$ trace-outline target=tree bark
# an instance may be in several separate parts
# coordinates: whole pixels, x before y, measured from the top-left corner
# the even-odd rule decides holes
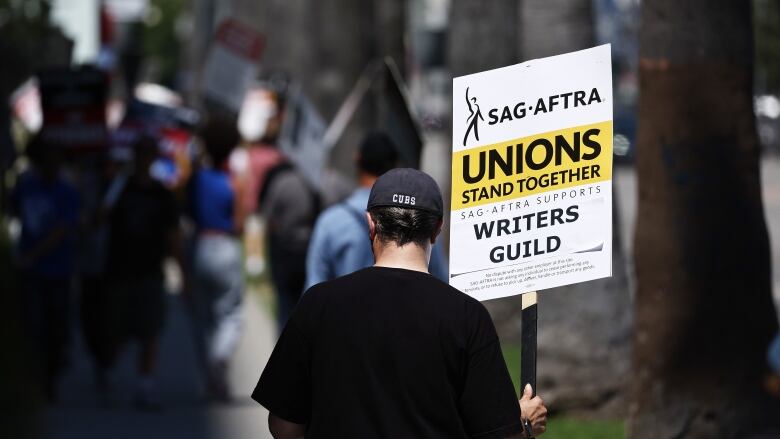
[[[593,4],[592,0],[522,0],[520,11],[520,30],[518,46],[523,60],[527,60],[560,54],[593,46],[595,40]]]
[[[393,0],[321,0],[317,1],[287,0],[263,0],[263,6],[259,8],[264,14],[264,31],[267,37],[267,48],[263,58],[263,65],[268,68],[285,71],[298,81],[326,121],[330,121],[370,61],[388,56],[393,57],[400,68],[404,65],[404,2]],[[376,124],[375,103],[368,99],[360,108],[331,155],[331,165],[348,176],[354,172],[353,159],[355,149],[366,131],[373,128]]]
[[[639,184],[638,218],[635,237],[637,286],[632,388],[629,429],[632,439],[757,437],[760,432],[777,438],[778,411],[762,392],[761,382],[767,346],[778,327],[771,296],[770,257],[759,180],[759,152],[752,107],[752,39],[750,2],[646,0],[642,5],[640,39],[640,101],[637,163]]]
[[[459,76],[513,64],[520,62],[517,49],[518,21],[518,0],[501,0],[488,4],[480,0],[453,0],[451,6],[448,39],[448,63],[453,76]]]

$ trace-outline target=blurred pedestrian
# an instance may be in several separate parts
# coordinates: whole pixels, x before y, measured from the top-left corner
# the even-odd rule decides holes
[[[280,330],[288,318],[304,289],[306,273],[306,254],[314,224],[321,209],[321,194],[303,175],[300,169],[278,151],[275,144],[283,122],[287,82],[285,78],[274,77],[268,83],[270,95],[265,100],[267,109],[263,111],[266,118],[262,125],[263,141],[249,151],[253,161],[253,172],[256,176],[257,199],[261,216],[265,221],[271,278],[277,298],[277,323]]]
[[[770,394],[776,397],[780,398],[780,332],[773,339],[768,348],[767,353],[767,358],[770,369],[770,371],[765,380],[765,387]]]
[[[243,255],[240,237],[246,215],[242,201],[243,181],[230,175],[227,159],[240,140],[235,123],[218,119],[209,122],[201,133],[208,162],[193,174],[189,194],[192,218],[196,228],[191,271],[191,301],[197,333],[197,342],[204,367],[209,397],[224,401],[230,400],[227,374],[230,359],[237,346],[241,334],[244,286]]]
[[[377,178],[396,166],[398,158],[397,148],[387,134],[376,132],[368,134],[363,140],[355,160],[359,187],[344,201],[328,208],[317,219],[307,253],[306,266],[306,289],[318,283],[342,276],[372,265],[374,260],[368,233],[369,229],[365,213],[370,191]],[[440,245],[436,244],[432,250],[430,268],[431,274],[443,281],[447,281],[447,269],[443,260]]]
[[[111,297],[105,286],[105,269],[108,241],[108,226],[105,216],[103,201],[107,180],[105,155],[100,151],[89,155],[85,154],[80,158],[77,169],[77,183],[81,200],[81,215],[79,235],[78,260],[79,313],[82,333],[86,347],[93,361],[96,387],[103,402],[107,402],[109,389],[108,374],[114,359],[115,341],[112,334]]]
[[[504,360],[496,331],[486,308],[478,301],[445,284],[427,273],[431,249],[442,227],[443,203],[439,188],[431,177],[413,169],[395,169],[384,174],[373,185],[368,202],[369,233],[376,265],[312,287],[301,300],[282,333],[251,397],[269,409],[269,426],[275,438],[316,437],[402,438],[415,437],[464,438],[469,437],[502,438],[538,435],[546,430],[547,410],[539,397],[533,397],[529,385],[518,403]]]
[[[108,258],[106,267],[112,311],[111,317],[115,325],[116,348],[117,352],[127,340],[137,340],[140,345],[137,362],[139,378],[135,402],[140,409],[156,409],[160,407],[154,374],[157,362],[159,337],[164,326],[166,314],[166,294],[163,262],[167,256],[173,256],[181,262],[181,239],[179,231],[179,211],[174,195],[150,175],[150,168],[159,155],[157,140],[148,136],[142,136],[134,146],[133,170],[109,212],[110,234]]]
[[[233,149],[230,158],[230,170],[245,182],[245,188],[242,201],[247,212],[253,213],[257,210],[261,190],[269,171],[286,160],[276,144],[281,127],[283,98],[283,91],[274,89],[269,86],[259,88],[250,92],[241,110],[238,122],[239,134],[247,146]]]
[[[75,259],[75,235],[79,212],[79,200],[77,190],[60,175],[62,150],[36,136],[26,148],[32,167],[20,175],[11,197],[12,213],[20,219],[21,231],[16,262],[21,273],[23,314],[35,364],[46,397],[51,401],[56,399],[58,378],[66,364],[66,347],[69,335],[71,285]]]
[[[280,109],[283,99],[283,91],[272,87],[269,81],[259,87],[248,92],[238,117],[238,129],[243,142],[242,146],[233,150],[229,159],[231,173],[244,182],[242,202],[248,216],[243,236],[246,270],[250,276],[257,276],[266,268],[263,220],[258,209],[262,189],[269,171],[285,161],[285,157],[276,145],[281,126],[282,114]]]
[[[306,255],[314,224],[320,211],[321,200],[318,191],[309,184],[298,168],[289,162],[284,162],[269,171],[266,182],[261,193],[261,212],[266,221],[271,277],[277,299],[277,323],[280,330],[286,322],[303,292],[306,278]]]

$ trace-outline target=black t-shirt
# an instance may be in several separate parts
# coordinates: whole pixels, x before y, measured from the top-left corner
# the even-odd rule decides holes
[[[127,184],[112,211],[110,217],[110,231],[108,272],[115,276],[156,275],[162,273],[162,262],[168,251],[168,234],[178,226],[178,208],[173,194],[155,180],[148,185],[141,185],[131,179]]]
[[[492,320],[482,304],[426,273],[394,268],[370,267],[346,276],[314,286],[303,296],[280,338],[252,396],[276,416],[294,423],[307,424],[306,438],[503,438],[522,431],[519,405],[505,364]]]

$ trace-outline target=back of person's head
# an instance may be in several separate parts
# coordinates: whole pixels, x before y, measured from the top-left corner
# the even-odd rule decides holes
[[[398,154],[397,149],[391,138],[387,134],[380,132],[373,132],[365,136],[360,146],[357,159],[357,165],[360,171],[367,173],[374,176],[379,176],[396,167],[398,160]]]
[[[270,93],[274,95],[277,106],[280,111],[284,110],[287,103],[287,99],[291,86],[291,78],[289,74],[282,70],[269,70],[264,72],[260,77],[260,87]]]
[[[44,160],[46,153],[47,145],[40,135],[35,135],[37,136],[32,137],[26,146],[25,153],[27,157],[33,165],[37,166],[41,166]]]
[[[385,206],[371,208],[369,211],[375,223],[376,237],[384,244],[393,243],[399,247],[411,243],[421,247],[428,243],[437,231],[442,217],[431,212],[418,209]]]
[[[46,140],[40,135],[36,135],[31,139],[26,148],[26,154],[32,165],[45,174],[56,174],[59,167],[62,155],[58,145],[54,145]]]
[[[423,247],[435,236],[439,229],[443,215],[443,202],[440,189],[434,180],[428,175],[418,170],[407,168],[396,168],[385,173],[377,179],[372,188],[367,205],[367,209],[373,220],[377,239],[384,244],[393,243],[399,247],[411,243]]]
[[[240,142],[240,136],[235,121],[229,118],[220,117],[209,119],[205,126],[200,130],[200,135],[205,147],[205,152],[215,167],[221,167],[226,163],[232,151]]]
[[[135,142],[133,146],[133,155],[136,172],[147,172],[152,164],[159,156],[159,145],[157,139],[150,135],[144,134],[139,137]]]

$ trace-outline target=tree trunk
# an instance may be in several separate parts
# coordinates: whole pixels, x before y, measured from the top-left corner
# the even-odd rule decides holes
[[[758,437],[759,431],[777,438],[778,411],[763,393],[760,380],[766,367],[766,347],[778,328],[771,296],[770,257],[760,189],[759,170],[760,151],[756,138],[752,105],[752,39],[750,2],[699,0],[684,2],[668,0],[646,0],[642,5],[640,39],[640,102],[637,164],[639,184],[638,218],[635,237],[637,288],[630,432],[633,439]]]
[[[555,55],[586,48],[591,47],[595,42],[593,0],[522,0],[520,11],[520,31],[518,47],[523,60],[527,60]]]
[[[267,48],[263,58],[263,67],[285,71],[301,84],[326,121],[332,120],[344,100],[370,61],[388,56],[393,57],[399,66],[404,66],[404,2],[393,0],[321,0],[317,1],[287,0],[263,0],[264,6],[259,8],[264,14],[264,31],[267,37]],[[375,104],[369,100],[361,106],[331,155],[331,162],[335,168],[350,176],[354,171],[353,160],[355,148],[366,131],[375,125]]]
[[[501,0],[487,4],[481,0],[453,0],[451,5],[448,41],[448,61],[452,76],[459,76],[513,64],[520,62],[517,49],[518,11],[518,0]]]

